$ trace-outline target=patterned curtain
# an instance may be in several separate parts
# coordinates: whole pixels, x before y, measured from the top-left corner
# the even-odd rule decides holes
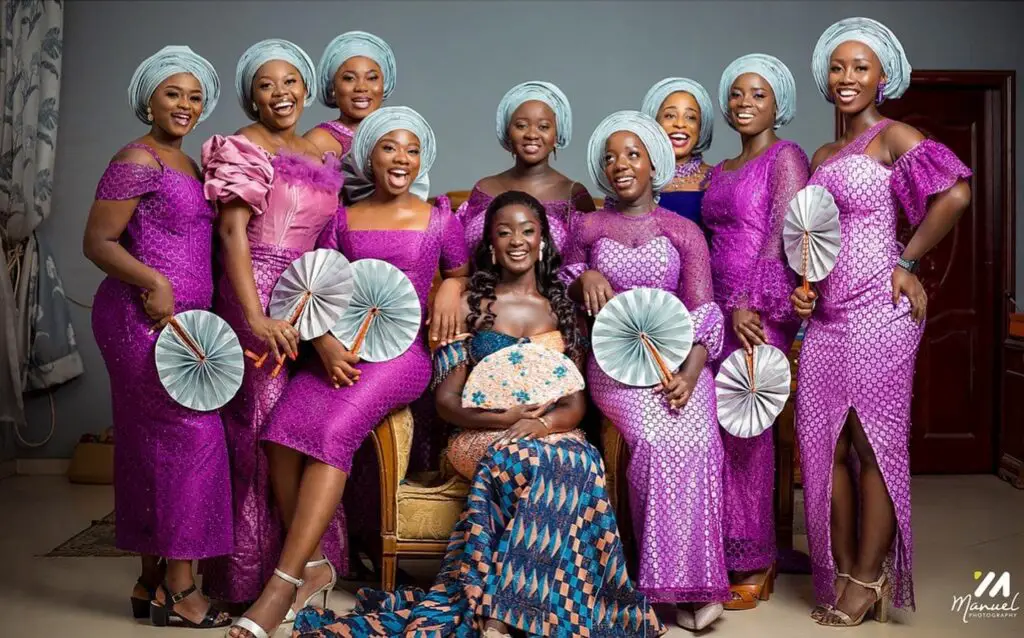
[[[12,385],[4,374],[0,376],[0,401],[5,406],[17,404],[17,414],[10,415],[0,409],[0,419],[22,421],[19,396],[15,404],[10,394],[51,387],[82,374],[82,363],[76,347],[67,302],[52,254],[35,231],[50,212],[57,130],[62,46],[63,3],[58,0],[2,0],[0,14],[0,115],[0,235],[3,239],[7,276],[0,299],[0,327],[9,332],[7,317],[15,316],[15,339],[4,338],[0,345],[0,369],[9,370],[13,360],[20,372]]]

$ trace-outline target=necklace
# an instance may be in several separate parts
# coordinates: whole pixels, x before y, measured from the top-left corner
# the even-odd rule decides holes
[[[674,178],[681,179],[691,178],[700,173],[703,162],[701,154],[692,154],[684,163],[675,165]]]

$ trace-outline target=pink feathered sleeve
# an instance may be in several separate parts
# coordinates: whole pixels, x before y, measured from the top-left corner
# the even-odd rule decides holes
[[[270,158],[265,151],[241,135],[224,136],[216,135],[205,142],[202,148],[202,160],[204,180],[204,194],[207,199],[215,203],[240,199],[250,206],[254,214],[261,215],[266,211],[274,174]]]

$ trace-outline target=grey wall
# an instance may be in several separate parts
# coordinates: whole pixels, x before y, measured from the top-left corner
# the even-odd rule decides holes
[[[88,303],[103,275],[81,255],[81,236],[97,180],[113,152],[145,131],[125,105],[126,84],[137,63],[164,44],[187,44],[215,63],[225,84],[220,106],[184,145],[196,157],[204,139],[214,133],[231,133],[245,122],[234,96],[233,75],[237,58],[250,43],[266,37],[287,37],[305,48],[315,60],[331,37],[350,29],[369,30],[388,40],[398,59],[398,85],[390,103],[412,105],[432,123],[439,141],[439,159],[430,176],[434,192],[470,188],[477,178],[505,168],[509,159],[493,138],[494,109],[505,89],[528,78],[555,81],[570,97],[575,115],[573,144],[558,156],[557,168],[585,181],[584,151],[589,134],[604,115],[621,108],[637,108],[645,90],[667,74],[694,77],[716,94],[720,71],[736,56],[755,51],[775,54],[790,66],[798,83],[798,117],[781,134],[800,143],[809,154],[833,135],[833,112],[815,90],[809,71],[811,50],[819,34],[833,21],[853,15],[867,15],[883,21],[899,35],[915,68],[925,69],[1024,69],[1024,41],[1018,32],[1024,21],[1024,5],[999,2],[554,2],[385,1],[369,2],[141,2],[87,2],[66,2],[62,97],[53,213],[42,230],[55,249],[67,292]],[[82,432],[99,432],[110,423],[108,378],[92,338],[88,311],[74,308],[74,321],[87,370],[84,377],[57,391],[57,430],[50,444],[22,455],[65,458]],[[737,152],[738,140],[718,116],[715,143],[707,158],[713,162]],[[1019,188],[1017,290],[1024,294],[1024,188]],[[46,398],[31,400],[29,436],[45,433],[50,417]],[[302,127],[310,127],[331,115],[317,105],[307,110]],[[1024,149],[1024,125],[1018,128],[1017,146]],[[1024,124],[1024,102],[1018,97],[1018,120]]]

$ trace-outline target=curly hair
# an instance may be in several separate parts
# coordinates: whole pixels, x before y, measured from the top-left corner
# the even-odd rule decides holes
[[[486,210],[482,239],[474,251],[474,272],[468,284],[468,303],[470,312],[466,320],[472,334],[492,328],[495,318],[490,304],[496,300],[496,287],[500,279],[501,267],[493,262],[490,239],[495,216],[499,210],[510,205],[519,205],[532,210],[538,219],[541,230],[541,238],[547,246],[534,266],[538,292],[547,299],[558,323],[558,327],[566,346],[566,355],[577,361],[583,356],[583,340],[578,327],[575,304],[569,298],[566,287],[558,277],[562,259],[551,236],[549,223],[543,203],[523,191],[506,191],[493,199]]]

